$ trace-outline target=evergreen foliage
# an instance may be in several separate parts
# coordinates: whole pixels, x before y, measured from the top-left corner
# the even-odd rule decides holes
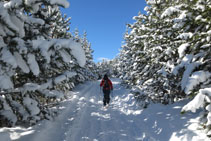
[[[59,6],[66,7],[70,4],[65,0],[45,0],[41,1],[37,0],[18,0],[20,1],[10,0],[4,1],[0,1],[0,72],[0,127],[5,126],[13,126],[17,124],[35,124],[38,120],[45,119],[50,119],[57,113],[51,107],[58,103],[59,101],[64,99],[66,94],[77,84],[80,76],[86,75],[80,72],[86,64],[86,58],[91,52],[86,53],[86,56],[81,43],[76,42],[73,37],[68,31],[70,18],[62,15]],[[90,61],[93,58],[89,58]]]
[[[204,115],[207,115],[206,126],[210,127],[210,108],[211,94],[210,89],[211,83],[210,60],[211,46],[210,41],[211,21],[210,17],[211,13],[211,2],[208,0],[179,1],[181,0],[145,0],[149,6],[145,7],[146,15],[138,13],[140,15],[133,17],[136,21],[132,24],[127,25],[128,30],[125,34],[125,42],[119,55],[116,59],[119,62],[116,64],[119,74],[117,75],[134,88],[133,92],[135,93],[137,98],[141,99],[143,105],[145,108],[150,101],[166,104],[171,103],[187,96],[193,96],[197,95],[195,99],[195,103],[190,103],[183,108],[184,111],[196,109],[202,107],[207,109]],[[197,103],[200,99],[204,102],[198,108]]]
[[[97,71],[99,79],[104,78],[102,77],[106,74],[110,76],[114,75],[113,74],[114,66],[113,60],[109,60],[103,59],[102,61],[97,63]]]

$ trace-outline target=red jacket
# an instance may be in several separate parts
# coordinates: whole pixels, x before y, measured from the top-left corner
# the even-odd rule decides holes
[[[108,80],[109,88],[106,89],[109,90],[113,90],[113,86],[111,81],[110,80],[109,78]],[[104,86],[104,84],[105,80],[103,78],[100,84],[100,87]]]

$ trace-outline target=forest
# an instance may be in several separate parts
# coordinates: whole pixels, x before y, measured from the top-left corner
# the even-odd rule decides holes
[[[124,35],[124,43],[118,56],[112,60],[95,63],[93,60],[93,52],[91,44],[87,38],[88,33],[84,32],[82,36],[79,36],[79,32],[75,30],[73,35],[70,31],[71,26],[69,17],[61,13],[60,7],[68,7],[69,3],[65,0],[1,0],[0,3],[0,108],[0,127],[10,127],[18,125],[26,125],[31,126],[36,124],[41,120],[46,119],[50,120],[57,115],[57,109],[52,108],[65,99],[67,94],[76,86],[87,81],[92,81],[100,79],[103,74],[107,74],[111,77],[118,78],[122,80],[124,86],[130,89],[134,96],[141,106],[140,108],[146,108],[152,103],[161,103],[165,105],[171,104],[187,98],[190,102],[182,108],[181,114],[186,114],[187,110],[194,112],[199,109],[203,112],[199,115],[201,120],[201,125],[206,132],[208,136],[211,136],[211,15],[211,0],[146,0],[147,5],[144,10],[147,14],[140,13],[132,18],[136,21],[126,25],[126,31]]]

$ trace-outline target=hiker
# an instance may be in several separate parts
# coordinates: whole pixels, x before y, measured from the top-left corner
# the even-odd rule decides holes
[[[103,87],[104,98],[103,101],[105,107],[108,103],[109,105],[110,97],[110,91],[113,90],[113,86],[111,81],[106,74],[105,76],[104,74],[104,77],[101,82],[100,85],[101,89]]]

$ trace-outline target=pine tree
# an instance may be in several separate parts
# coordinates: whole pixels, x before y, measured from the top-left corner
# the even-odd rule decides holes
[[[0,47],[0,89],[1,93],[0,98],[0,102],[1,126],[12,126],[17,123],[24,122],[32,124],[41,119],[45,118],[49,119],[53,116],[54,112],[48,109],[48,102],[64,98],[65,92],[74,86],[75,78],[77,74],[73,69],[83,67],[85,64],[85,55],[80,43],[76,43],[73,39],[68,39],[72,36],[66,31],[69,27],[68,20],[63,20],[66,18],[61,16],[58,6],[62,6],[65,7],[69,5],[66,0],[60,1],[16,1],[11,0],[0,2],[1,15],[0,28],[0,38],[1,42]],[[54,22],[58,24],[51,24]]]
[[[192,102],[184,107],[183,111],[191,110],[194,111],[198,108],[205,107],[209,114],[204,113],[207,118],[206,126],[209,127],[211,122],[210,117],[210,78],[210,54],[210,1],[206,0],[182,1],[178,0],[174,1],[168,0],[146,0],[148,5],[145,9],[148,15],[139,15],[135,17],[136,22],[129,25],[130,31],[125,37],[125,45],[123,45],[121,52],[117,59],[118,61],[118,70],[122,70],[120,73],[121,78],[127,80],[127,83],[138,87],[141,94],[137,96],[144,101],[159,101],[165,104],[177,100],[178,98],[182,98],[186,95],[190,95],[194,96],[197,95]],[[126,64],[126,69],[123,65]]]

